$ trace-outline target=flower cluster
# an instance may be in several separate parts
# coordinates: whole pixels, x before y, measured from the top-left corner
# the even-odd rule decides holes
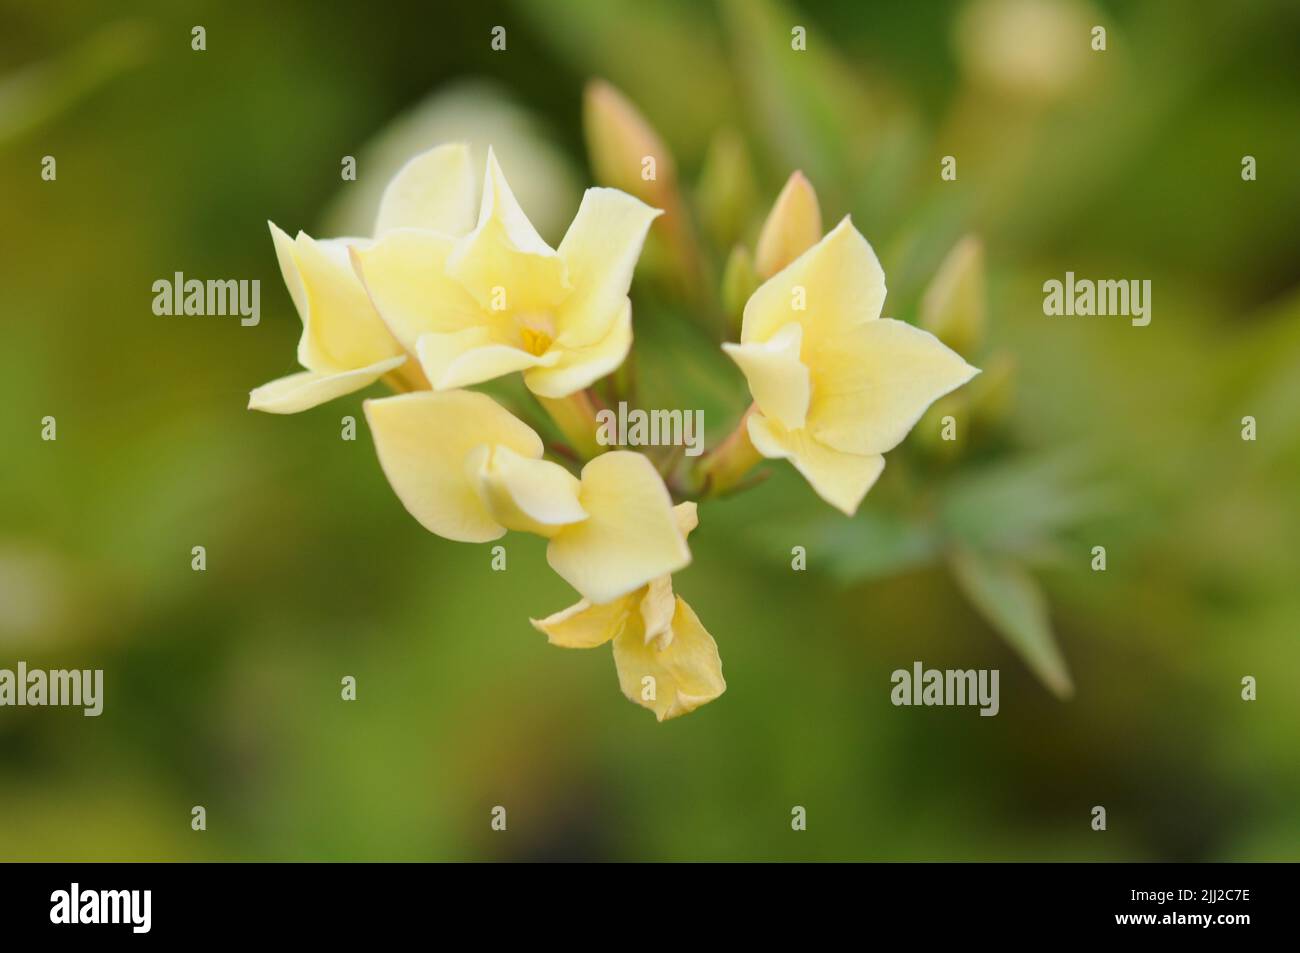
[[[847,218],[823,237],[813,188],[797,173],[782,193],[759,238],[755,261],[763,281],[746,303],[739,343],[723,345],[748,380],[754,403],[734,433],[701,459],[692,480],[671,487],[647,455],[595,445],[592,385],[620,368],[633,343],[629,283],[657,210],[617,188],[588,188],[558,249],[545,243],[520,207],[491,149],[480,181],[466,146],[450,143],[415,157],[387,185],[372,238],[318,240],[270,226],[281,270],[303,325],[297,356],[304,369],[251,391],[249,408],[275,413],[295,413],[383,380],[399,394],[363,402],[383,473],[407,510],[431,533],[456,541],[485,543],[514,530],[546,537],[548,564],[582,596],[575,605],[532,623],[554,645],[584,649],[611,642],[622,692],[662,720],[689,712],[725,691],[717,645],[689,605],[673,592],[672,575],[692,560],[687,538],[699,521],[695,501],[730,489],[762,457],[789,459],[824,499],[851,515],[884,466],[882,454],[898,443],[932,402],[970,378],[976,371],[927,332],[878,316],[885,297],[884,276],[875,254]],[[573,445],[567,454],[555,455],[533,428],[473,386],[516,373]]]

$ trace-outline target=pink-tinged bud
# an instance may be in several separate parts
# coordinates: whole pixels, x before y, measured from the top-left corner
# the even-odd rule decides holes
[[[756,273],[763,279],[769,278],[817,243],[822,238],[822,221],[816,193],[808,179],[799,171],[795,171],[785,184],[763,226],[757,245],[755,260]]]
[[[665,143],[650,124],[624,95],[607,82],[597,79],[588,83],[584,97],[584,130],[594,176],[599,183],[623,190],[658,208],[667,209],[675,201],[676,183],[675,162]]]

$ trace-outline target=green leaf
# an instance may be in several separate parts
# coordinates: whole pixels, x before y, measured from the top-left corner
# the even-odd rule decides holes
[[[900,515],[863,510],[852,520],[835,519],[824,523],[817,543],[819,552],[824,552],[828,571],[838,581],[848,583],[883,578],[934,563],[938,553],[938,539],[931,525],[910,521]]]
[[[57,118],[99,88],[144,61],[150,53],[156,35],[153,27],[141,21],[124,20],[109,25],[51,59],[31,65],[0,80],[0,144],[7,144]]]
[[[831,39],[777,0],[727,0],[721,6],[749,110],[756,129],[784,170],[803,169],[813,181],[827,209],[842,207],[839,190],[846,189],[879,142],[869,134],[875,123],[875,109],[861,90],[856,75],[831,48]],[[792,50],[792,30],[798,24],[814,35],[805,50]]]
[[[1083,452],[1071,451],[1019,456],[963,474],[945,488],[939,516],[945,532],[974,549],[1028,559],[1048,548],[1056,535],[1111,509],[1116,501],[1112,487],[1099,483],[1091,474],[1096,468]]]
[[[515,0],[513,7],[554,51],[556,58],[581,78],[601,77],[613,83],[636,104],[684,162],[693,163],[702,156],[715,130],[733,112],[734,94],[732,78],[717,29],[710,17],[700,15],[700,4],[691,0],[667,0],[655,4],[632,0],[567,0],[561,17],[553,0]],[[689,68],[674,68],[671,64],[689,64]]]
[[[788,563],[792,545],[805,545],[810,555],[809,571],[825,574],[838,584],[847,585],[883,578],[938,563],[941,556],[940,539],[932,522],[890,507],[865,507],[852,519],[825,513],[826,505],[811,495],[801,478],[778,468],[773,482],[785,483],[788,494],[797,494],[802,503],[783,512],[773,512],[770,503],[760,518],[752,520],[742,531],[745,541],[752,543],[752,551],[765,554],[775,562]]]
[[[1034,578],[1018,563],[959,547],[950,552],[949,559],[957,583],[978,611],[1022,658],[1039,679],[1060,699],[1073,695],[1073,687],[1066,663],[1050,627],[1046,598]]]

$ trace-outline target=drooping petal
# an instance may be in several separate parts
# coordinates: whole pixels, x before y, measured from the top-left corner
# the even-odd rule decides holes
[[[662,213],[629,194],[610,188],[590,188],[585,193],[578,211],[557,252],[565,263],[572,290],[561,306],[557,323],[557,341],[566,348],[585,347],[605,338],[625,305],[634,270],[651,223]]]
[[[298,347],[298,362],[307,369],[323,373],[332,373],[359,369],[402,354],[401,349],[378,316],[350,263],[348,249],[356,240],[337,239],[317,241],[300,232],[294,240],[272,223],[268,222],[283,276],[303,324],[303,330]]]
[[[544,447],[536,433],[486,395],[467,391],[426,391],[366,401],[364,407],[382,469],[402,504],[428,530],[447,539],[478,543],[499,538],[506,530],[486,508],[466,461],[472,450],[481,445],[500,445],[527,457],[541,458]]]
[[[625,297],[622,309],[604,338],[588,346],[571,348],[552,347],[545,357],[555,356],[554,363],[540,362],[524,372],[525,383],[532,392],[542,397],[561,398],[587,387],[618,368],[624,361],[632,345],[631,303]]]
[[[494,341],[488,327],[478,326],[450,333],[426,333],[417,340],[416,349],[422,369],[434,389],[445,390],[475,385],[520,370],[557,363],[562,356],[556,351],[539,356],[524,350]]]
[[[685,501],[673,507],[674,516],[678,527],[683,537],[687,537],[698,525],[698,509],[695,501]]]
[[[776,420],[788,429],[795,430],[804,426],[811,399],[811,380],[808,367],[801,361],[802,326],[791,321],[766,341],[743,344],[724,343],[722,347],[744,372],[752,396],[763,414]]]
[[[607,602],[643,586],[656,577],[676,571],[689,563],[690,553],[673,511],[671,499],[660,475],[646,457],[631,451],[610,451],[588,462],[582,472],[580,502],[589,517],[584,521],[563,527],[550,541],[547,559],[554,570],[585,597],[596,603]]]
[[[748,417],[748,433],[755,448],[765,457],[789,459],[824,500],[850,516],[855,512],[862,499],[884,469],[884,456],[846,453],[824,445],[810,436],[807,430],[786,431],[776,423],[755,412]]]
[[[479,219],[474,230],[458,241],[447,262],[447,273],[461,284],[483,309],[516,312],[552,312],[570,290],[564,261],[540,237],[518,204],[493,153],[489,148]]]
[[[374,234],[377,238],[397,228],[429,229],[452,237],[461,237],[474,227],[477,190],[469,147],[462,143],[447,143],[411,158],[387,185],[381,199]]]
[[[309,301],[303,279],[296,261],[294,240],[274,223],[268,220],[267,224],[272,236],[278,264],[285,284],[301,320],[303,320],[305,333]],[[299,348],[300,356],[305,345],[300,341]]]
[[[811,357],[815,393],[807,427],[817,440],[838,450],[858,454],[881,454],[896,447],[934,401],[970,380],[978,371],[928,332],[892,318],[859,325],[838,338],[829,340]]]
[[[530,619],[531,624],[546,635],[550,644],[568,648],[589,648],[601,645],[617,637],[623,630],[631,614],[636,610],[638,595],[634,593],[606,604],[596,605],[585,599],[544,619]]]
[[[720,696],[726,688],[716,643],[687,603],[677,596],[672,624],[673,638],[667,648],[660,649],[658,640],[647,643],[635,626],[628,626],[614,641],[613,651],[621,689],[630,700],[653,711],[659,721],[683,715]]]
[[[675,599],[670,575],[664,575],[650,581],[644,589],[639,607],[643,632],[643,640],[648,643],[657,640],[660,649],[667,648],[673,637],[671,625],[675,609]]]
[[[497,522],[511,530],[529,532],[551,537],[563,526],[586,519],[587,514],[579,502],[580,482],[570,472],[554,462],[520,455],[507,446],[481,446],[470,453],[468,466],[478,481],[480,494],[489,512]]]
[[[788,179],[763,225],[756,247],[755,266],[758,275],[764,279],[771,277],[817,243],[822,236],[822,220],[816,193],[808,179],[799,171],[795,171]]]
[[[886,295],[885,276],[873,250],[847,216],[819,242],[758,288],[746,304],[742,321],[742,343],[767,341],[789,322],[796,321],[804,327],[804,348],[842,333],[849,328],[878,318]]]
[[[385,374],[401,365],[407,359],[403,354],[356,370],[331,373],[305,371],[274,380],[251,391],[248,405],[249,409],[280,414],[296,413],[319,405],[335,398],[369,386]]]
[[[452,239],[427,231],[398,229],[363,247],[353,247],[351,254],[353,266],[380,317],[403,348],[414,354],[418,337],[429,332],[450,333],[481,324],[484,320],[482,309],[460,284],[446,274],[445,265],[455,243]]]

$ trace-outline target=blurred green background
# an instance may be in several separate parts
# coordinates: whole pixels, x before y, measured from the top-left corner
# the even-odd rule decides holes
[[[0,708],[0,859],[1093,859],[1188,860],[1300,859],[1300,176],[1300,10],[1295,3],[861,2],[542,0],[468,5],[319,3],[2,3],[0,7],[0,180],[3,184],[0,386],[0,666],[104,668],[105,711]],[[489,547],[450,543],[423,532],[388,489],[366,433],[342,442],[340,417],[361,414],[358,394],[292,418],[246,412],[247,390],[291,370],[299,327],[264,222],[321,235],[364,232],[387,174],[412,152],[448,137],[496,142],[525,208],[555,242],[592,178],[582,132],[583,87],[606,78],[636,104],[672,150],[714,285],[733,242],[749,243],[788,173],[801,167],[817,187],[828,227],[848,212],[880,253],[890,285],[886,314],[915,321],[926,286],[958,238],[973,232],[984,241],[988,335],[972,362],[1006,365],[1003,401],[955,410],[972,439],[946,453],[925,422],[895,454],[856,519],[839,517],[783,463],[756,490],[702,507],[692,566],[674,580],[719,643],[729,690],[715,703],[665,725],[621,697],[609,652],[552,649],[527,623],[574,601],[534,538],[509,538],[509,571],[491,572]],[[744,383],[687,303],[659,280],[653,249],[634,289],[639,387],[647,406],[702,407],[714,437],[745,407]],[[1001,714],[890,705],[890,672],[912,665],[1001,669]],[[1064,274],[1153,281],[1152,323],[1044,317],[1041,284]],[[176,271],[198,278],[260,278],[262,321],[153,315],[151,283]],[[999,632],[1049,653],[1058,645],[1075,693],[1058,699]],[[959,550],[984,562],[962,582],[948,567]],[[958,180],[940,181],[940,156],[957,156]],[[359,181],[340,181],[342,156],[358,157]],[[508,832],[489,830],[492,806],[508,808]],[[1107,26],[1108,50],[1089,49],[1091,25]],[[808,571],[790,570],[791,546],[808,547]],[[358,701],[340,701],[342,676],[358,678]],[[789,50],[794,24],[807,26],[807,52]],[[1242,676],[1259,679],[1258,701],[1240,700]],[[1107,807],[1108,831],[1090,830],[1092,805]],[[207,547],[208,571],[190,570],[192,546]],[[807,807],[808,831],[791,831],[792,806]],[[1108,571],[1090,571],[1094,545],[1107,547]],[[57,417],[57,442],[39,439],[43,416]],[[57,181],[40,180],[42,156],[57,158]],[[1239,438],[1246,414],[1258,418],[1258,441]],[[208,831],[189,829],[196,804],[208,809]],[[207,28],[207,51],[190,50],[193,25]],[[508,28],[505,53],[488,45],[496,24]],[[1031,610],[1043,592],[1054,636]],[[1245,154],[1257,157],[1258,181],[1240,177]]]

